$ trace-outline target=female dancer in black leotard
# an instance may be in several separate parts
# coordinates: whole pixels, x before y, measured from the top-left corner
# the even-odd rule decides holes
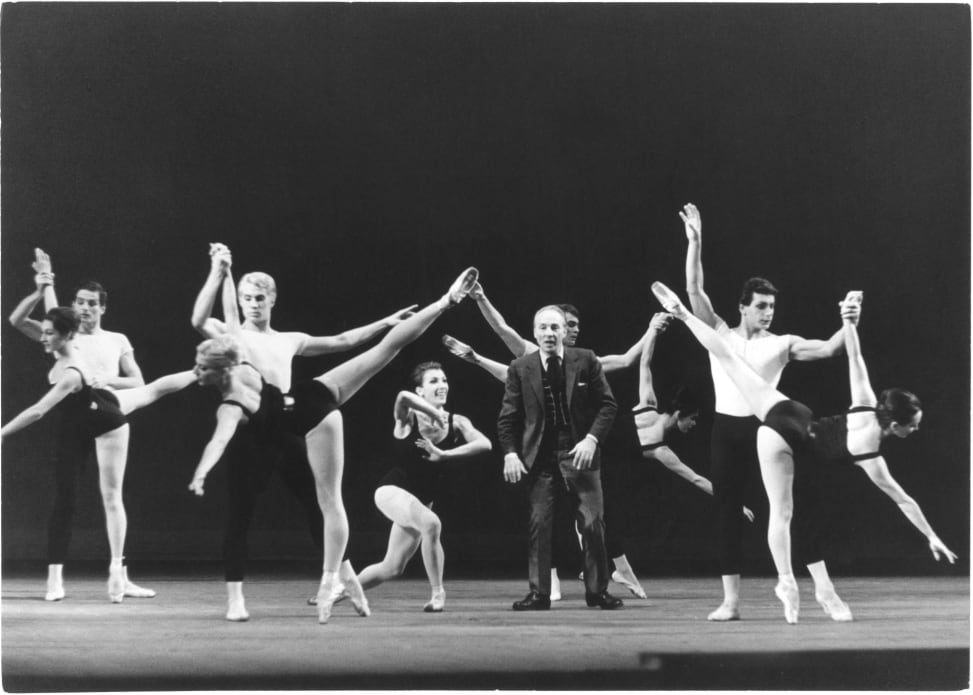
[[[757,444],[761,473],[769,502],[768,543],[779,577],[775,592],[784,605],[787,623],[797,623],[799,610],[799,595],[791,564],[790,522],[793,512],[793,484],[796,458],[806,455],[843,456],[864,470],[872,482],[895,502],[909,520],[927,539],[934,558],[938,560],[941,553],[951,564],[957,556],[944,545],[925,518],[919,506],[893,478],[879,450],[881,441],[889,436],[905,437],[918,429],[923,412],[915,395],[901,389],[887,389],[877,399],[870,384],[861,351],[857,330],[861,304],[861,292],[851,292],[840,305],[849,369],[852,407],[847,415],[814,421],[810,409],[798,402],[788,399],[760,377],[739,358],[719,334],[688,311],[675,293],[657,281],[651,288],[665,309],[684,322],[699,341],[717,360],[746,399],[761,422]],[[834,596],[816,596],[828,614],[838,610],[850,620],[850,609]],[[843,427],[845,431],[844,450],[836,454],[834,447],[811,444],[815,440],[834,441],[836,432]]]
[[[55,501],[48,528],[48,550],[49,572],[45,600],[58,601],[65,597],[62,572],[71,536],[71,525],[75,504],[79,459],[83,462],[89,441],[94,438],[111,558],[109,567],[108,594],[113,604],[123,601],[125,584],[122,564],[127,523],[121,492],[121,484],[126,466],[129,431],[126,415],[192,383],[195,377],[191,371],[168,375],[143,386],[116,392],[90,387],[88,368],[80,358],[72,342],[79,325],[79,318],[71,308],[57,307],[50,310],[42,322],[34,322],[45,352],[55,356],[56,360],[48,376],[51,388],[39,401],[16,416],[0,430],[0,437],[5,437],[39,420],[51,410],[60,410],[62,432],[59,438],[62,450],[55,468]],[[83,447],[75,456],[62,449],[72,446]]]
[[[432,508],[439,489],[444,467],[459,459],[466,458],[492,450],[490,440],[475,428],[467,417],[444,410],[449,388],[442,366],[436,362],[423,362],[413,370],[412,377],[415,392],[401,391],[394,404],[394,435],[401,443],[396,466],[383,477],[375,493],[375,505],[393,522],[385,558],[380,562],[367,567],[358,575],[362,585],[368,588],[401,575],[411,558],[421,548],[423,561],[432,590],[431,600],[424,605],[424,612],[444,611],[445,593],[443,586],[444,554],[440,538],[441,520]]]

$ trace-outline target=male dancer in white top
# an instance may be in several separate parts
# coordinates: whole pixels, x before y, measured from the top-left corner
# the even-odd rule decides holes
[[[743,522],[739,511],[743,503],[744,489],[749,475],[757,468],[756,433],[760,423],[747,403],[715,359],[710,356],[716,401],[711,443],[711,474],[717,506],[719,562],[721,569],[724,597],[722,604],[707,616],[710,621],[738,621]],[[776,288],[764,278],[751,278],[745,284],[739,301],[740,323],[732,328],[716,313],[703,287],[703,272],[701,258],[701,218],[697,208],[689,202],[679,214],[684,223],[688,244],[686,262],[686,285],[693,313],[727,340],[736,352],[765,381],[776,387],[786,364],[791,360],[810,361],[834,356],[843,350],[843,335],[840,329],[827,340],[808,340],[796,335],[775,335],[769,331],[775,309]],[[817,600],[827,606],[832,619],[840,621],[851,620],[850,610],[836,594],[814,538],[809,538],[808,555],[817,556],[807,566],[814,581]]]

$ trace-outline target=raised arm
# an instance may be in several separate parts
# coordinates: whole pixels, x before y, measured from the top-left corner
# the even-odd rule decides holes
[[[537,350],[537,346],[524,338],[508,324],[500,313],[492,304],[486,296],[481,284],[477,282],[469,296],[474,299],[482,315],[494,331],[502,340],[515,357],[519,357],[530,352]]]
[[[236,335],[241,331],[241,325],[235,285],[231,269],[231,265],[226,265],[221,286],[221,301],[225,322],[223,326],[224,331]]]
[[[876,406],[877,399],[869,379],[866,365],[862,354],[857,325],[860,319],[861,301],[861,293],[857,293],[857,301],[850,291],[848,297],[840,303],[843,325],[842,330],[849,367],[849,378],[851,397],[851,405],[856,406]]]
[[[402,390],[397,396],[393,408],[393,414],[395,422],[393,435],[398,439],[403,439],[409,435],[412,428],[411,415],[412,411],[418,411],[438,422],[444,427],[447,425],[442,412],[436,407],[416,394],[408,391]]]
[[[29,317],[43,298],[45,288],[50,286],[52,279],[49,273],[38,273],[35,277],[35,290],[21,301],[10,315],[9,320],[12,325],[29,338],[39,342],[42,336],[42,323]]]
[[[54,287],[54,277],[51,260],[48,254],[40,248],[35,248],[35,260],[31,266],[38,275],[50,275],[50,281],[43,289],[44,308],[45,312],[59,306]]]
[[[651,369],[651,361],[658,336],[666,329],[672,316],[663,312],[657,312],[652,318],[648,329],[642,339],[642,348],[640,360],[639,395],[639,402],[637,407],[657,406],[658,402],[654,389],[653,377]]]
[[[875,458],[857,462],[874,484],[894,501],[905,516],[927,539],[929,546],[934,558],[938,561],[941,552],[952,565],[957,556],[943,544],[926,519],[916,501],[907,494],[892,476],[883,457],[879,456]]]
[[[64,374],[39,401],[20,413],[0,429],[0,437],[4,437],[21,430],[38,421],[68,395],[80,389],[81,385],[81,377],[73,370],[67,370]]]
[[[490,440],[473,426],[470,420],[463,415],[453,414],[454,428],[463,436],[466,443],[448,450],[440,449],[428,439],[422,438],[416,442],[416,446],[425,451],[430,461],[442,461],[466,458],[490,451],[492,447]]]
[[[224,278],[232,262],[231,256],[228,248],[221,244],[210,244],[211,267],[207,278],[194,303],[191,320],[192,326],[203,335],[208,338],[213,338],[226,332],[226,327],[224,323],[212,317],[212,309]],[[234,303],[234,312],[238,311]]]
[[[701,217],[697,208],[691,203],[687,203],[679,214],[684,223],[688,243],[686,261],[686,287],[693,313],[711,328],[715,328],[721,319],[715,313],[711,302],[704,290],[704,281],[701,257]]]
[[[605,372],[612,372],[621,370],[630,367],[636,363],[643,350],[645,342],[645,334],[624,353],[599,356],[598,359],[602,366]]]
[[[477,353],[468,345],[449,335],[444,335],[442,339],[443,344],[451,354],[465,361],[480,367],[492,376],[502,382],[506,381],[508,366],[505,364],[483,357]]]
[[[205,478],[214,466],[218,463],[243,417],[243,411],[238,407],[231,404],[222,404],[217,410],[217,423],[213,434],[206,446],[194,473],[189,489],[198,496],[203,496]]]
[[[845,346],[845,340],[843,332],[840,328],[828,340],[812,339],[807,339],[797,336],[791,336],[791,341],[789,347],[789,359],[797,361],[811,361],[833,357],[841,352]]]
[[[335,336],[310,336],[304,341],[303,346],[296,354],[303,356],[313,356],[346,351],[357,347],[367,342],[396,325],[413,314],[418,305],[413,304],[367,325],[351,329]]]

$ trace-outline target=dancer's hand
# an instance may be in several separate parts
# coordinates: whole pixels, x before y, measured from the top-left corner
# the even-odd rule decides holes
[[[232,255],[228,247],[220,243],[210,243],[211,271],[223,274],[232,266]]]
[[[749,508],[747,506],[743,506],[743,514],[749,522],[753,523],[755,519],[755,515],[753,511]]]
[[[40,248],[34,248],[35,260],[32,264],[32,269],[39,274],[52,274],[52,266],[50,256]]]
[[[847,297],[839,303],[841,317],[843,321],[847,321],[853,325],[858,326],[861,315],[861,300],[850,300]]]
[[[105,379],[98,375],[90,376],[89,384],[92,388],[101,389],[105,389],[109,387]]]
[[[941,540],[936,536],[934,535],[929,538],[929,546],[935,560],[939,561],[941,552],[950,564],[954,564],[957,557],[956,554],[946,547]]]
[[[424,437],[419,439],[415,442],[415,445],[426,452],[426,457],[428,460],[433,462],[443,460],[446,456],[445,452],[437,447],[427,438]]]
[[[701,218],[698,209],[691,203],[687,203],[679,214],[684,223],[687,240],[691,242],[699,242],[701,238]]]
[[[506,454],[504,461],[504,480],[509,483],[515,483],[520,481],[521,477],[529,473],[520,458],[516,453]]]
[[[38,272],[34,279],[37,290],[43,290],[45,287],[54,285],[54,274],[50,272]]]
[[[383,320],[387,328],[391,328],[400,323],[405,319],[415,314],[415,309],[418,309],[418,304],[414,304],[397,311],[390,315]]]
[[[586,470],[590,469],[598,445],[590,437],[585,437],[573,447],[569,454],[574,454],[573,467],[578,470]]]
[[[478,280],[473,286],[468,295],[471,298],[475,301],[479,301],[485,297],[485,294],[482,286]]]
[[[203,497],[204,493],[204,488],[205,476],[200,477],[195,477],[187,488],[197,496]]]
[[[667,328],[670,321],[673,318],[672,315],[665,312],[656,312],[653,316],[650,322],[650,329],[654,330],[657,334],[661,334]]]

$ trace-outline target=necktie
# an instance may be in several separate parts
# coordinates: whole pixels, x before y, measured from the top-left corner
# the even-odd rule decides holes
[[[547,375],[552,391],[556,396],[562,392],[562,377],[560,367],[560,361],[558,355],[553,355],[547,359]]]

